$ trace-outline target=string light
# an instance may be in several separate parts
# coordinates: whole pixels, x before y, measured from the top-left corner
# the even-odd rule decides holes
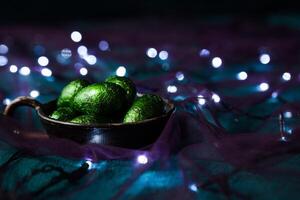
[[[82,68],[81,67],[79,71],[82,76],[86,76],[88,73],[88,72],[87,68],[83,67]]]
[[[141,155],[137,156],[137,160],[136,158],[137,163],[142,164],[147,164],[148,163],[148,159],[146,155]]]
[[[8,60],[6,56],[0,56],[0,66],[5,66],[8,62]]]
[[[164,50],[162,51],[160,51],[159,56],[159,57],[161,60],[165,60],[168,59],[168,52]]]
[[[239,72],[237,75],[237,79],[240,80],[246,80],[248,76],[248,74],[246,72],[242,71],[243,72]]]
[[[213,93],[212,98],[215,103],[219,103],[221,100],[222,99],[218,96],[220,95],[214,94]]]
[[[124,77],[126,74],[126,68],[123,66],[119,66],[116,71],[116,75],[120,77]]]
[[[219,68],[222,64],[222,59],[219,57],[215,57],[213,58],[211,63],[214,68]]]
[[[185,80],[183,79],[185,78],[183,73],[181,72],[177,72],[176,75],[176,79],[179,81]]]
[[[199,51],[199,56],[202,57],[208,57],[210,55],[210,51],[207,49],[203,49]]]
[[[82,37],[81,33],[77,31],[73,31],[71,34],[71,39],[75,42],[80,42],[82,38]]]
[[[38,97],[40,95],[39,91],[35,90],[33,90],[30,92],[30,96],[34,98]]]
[[[191,184],[189,185],[189,189],[194,192],[197,192],[198,190],[197,185],[193,183],[194,184]]]
[[[12,101],[8,98],[5,98],[3,101],[4,106],[5,105],[9,105],[11,102]]]
[[[43,56],[42,56],[38,58],[38,64],[41,66],[47,66],[49,63],[49,59],[47,57]]]
[[[269,88],[269,84],[264,82],[265,83],[262,83],[258,86],[260,91],[267,91]]]
[[[25,66],[23,66],[19,71],[20,74],[24,76],[26,76],[30,75],[31,71],[29,67]]]
[[[11,65],[9,69],[11,73],[16,73],[18,71],[18,67],[15,65]]]
[[[263,64],[268,64],[269,63],[271,59],[269,54],[262,54],[259,59],[261,60],[259,61]]]
[[[100,41],[98,46],[101,51],[105,51],[109,50],[109,43],[107,41],[103,40],[101,41]]]
[[[198,95],[198,103],[201,105],[205,105],[206,101],[203,96],[204,95]]]
[[[170,85],[167,87],[167,91],[170,93],[176,93],[177,91],[177,87],[173,85]]]
[[[154,48],[149,48],[146,53],[148,57],[153,58],[155,58],[157,55],[157,50]]]
[[[46,77],[50,77],[52,75],[52,71],[48,68],[44,68],[41,70],[41,74]]]
[[[282,79],[285,81],[287,81],[291,80],[291,74],[288,72],[286,72],[282,74]]]
[[[9,48],[4,44],[0,44],[0,54],[4,54],[8,53]]]

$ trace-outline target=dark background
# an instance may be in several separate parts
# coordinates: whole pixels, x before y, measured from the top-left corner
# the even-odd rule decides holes
[[[258,1],[248,0],[200,0],[196,1],[186,0],[177,1],[173,0],[153,0],[149,1],[135,0],[126,0],[120,1],[114,0],[98,1],[82,0],[78,1],[62,0],[25,1],[21,0],[9,0],[5,1],[1,1],[0,10],[1,8],[0,23],[57,23],[64,23],[70,21],[82,21],[87,20],[92,21],[137,18],[194,18],[218,15],[229,15],[255,18],[272,14],[297,14],[300,10],[297,1],[288,0],[284,1],[272,0],[262,0]]]

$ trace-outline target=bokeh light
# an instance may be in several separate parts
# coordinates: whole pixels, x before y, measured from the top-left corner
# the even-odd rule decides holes
[[[269,88],[269,84],[264,82],[265,83],[261,83],[258,87],[259,90],[262,91],[267,91]]]
[[[65,48],[61,50],[61,56],[66,59],[70,58],[72,55],[72,51],[70,49],[66,48]]]
[[[198,95],[198,103],[201,105],[205,105],[206,101],[207,100],[205,100],[203,95]]]
[[[38,64],[41,66],[47,66],[49,63],[49,59],[47,57],[43,56],[42,56],[38,58]]]
[[[88,72],[87,68],[83,67],[82,68],[81,67],[79,71],[82,76],[86,76],[88,73]]]
[[[8,60],[6,56],[0,56],[0,66],[5,66],[8,62]]]
[[[269,63],[271,59],[269,54],[264,54],[260,55],[260,59],[259,57],[261,63],[264,64],[268,64]]]
[[[88,52],[88,50],[86,46],[82,45],[77,48],[77,52],[80,56],[81,57],[87,56]]]
[[[199,51],[199,56],[202,57],[208,57],[210,55],[210,51],[207,49],[203,49]]]
[[[11,73],[16,73],[18,71],[18,67],[15,65],[11,65],[9,69]]]
[[[50,77],[52,75],[52,71],[48,68],[44,68],[41,70],[41,74],[46,77]]]
[[[194,184],[191,184],[189,185],[189,189],[194,192],[197,192],[198,190],[197,185],[193,183]]]
[[[157,50],[154,48],[149,48],[146,53],[148,57],[153,58],[155,58],[157,55]]]
[[[31,71],[29,67],[25,66],[24,65],[21,69],[20,67],[19,73],[24,76],[26,76],[30,75]]]
[[[240,72],[237,74],[237,79],[240,80],[246,80],[248,76],[248,74],[244,71]]]
[[[85,59],[89,65],[95,65],[97,61],[97,60],[96,56],[92,55],[87,55],[89,56],[85,57]]]
[[[176,78],[179,82],[180,81],[184,80],[185,77],[183,73],[181,72],[177,72],[176,74]]]
[[[284,113],[284,117],[287,118],[292,118],[293,114],[292,116],[292,112],[288,111],[287,111],[285,112]]]
[[[219,103],[221,100],[220,96],[216,94],[214,94],[213,93],[212,98],[215,103]]]
[[[109,43],[107,41],[103,40],[99,42],[98,46],[101,51],[105,51],[109,50]]]
[[[4,44],[0,44],[0,54],[4,54],[8,53],[9,48]]]
[[[282,79],[285,81],[287,81],[291,80],[291,74],[288,72],[286,72],[282,74]]]
[[[159,56],[159,57],[161,60],[165,60],[168,59],[168,52],[164,50],[162,51],[160,51]]]
[[[82,37],[81,33],[77,31],[73,31],[71,34],[71,39],[75,42],[80,42],[82,38]]]
[[[215,57],[213,58],[211,63],[214,68],[219,68],[222,64],[222,59],[219,57]]]
[[[170,93],[176,93],[177,91],[177,87],[174,85],[170,85],[167,87],[167,91]]]
[[[3,99],[3,104],[5,105],[9,105],[11,102],[12,101],[8,98],[4,98],[6,99]]]
[[[34,98],[38,97],[40,95],[39,91],[35,90],[33,90],[30,92],[30,96]]]
[[[141,155],[137,156],[137,160],[136,158],[137,163],[142,164],[147,164],[148,162],[148,157],[145,155]]]
[[[120,77],[124,77],[126,75],[126,71],[127,71],[125,67],[123,66],[119,66],[116,71],[116,75]]]

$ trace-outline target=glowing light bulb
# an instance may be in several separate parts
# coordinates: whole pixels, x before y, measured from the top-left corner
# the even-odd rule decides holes
[[[66,48],[65,48],[61,50],[61,56],[66,59],[70,58],[72,55],[72,51],[70,49]]]
[[[116,75],[120,77],[124,77],[126,74],[126,68],[123,66],[119,66],[116,71]]]
[[[157,55],[157,50],[154,48],[149,48],[146,53],[148,57],[153,58],[155,58]]]
[[[198,190],[197,185],[193,183],[194,184],[191,184],[189,185],[189,189],[194,192],[197,192]]]
[[[198,95],[198,103],[201,105],[205,105],[206,101],[203,96],[204,95]]]
[[[239,72],[237,75],[237,79],[240,80],[246,80],[248,76],[248,74],[246,72],[242,71],[243,72]]]
[[[9,48],[4,44],[0,44],[0,54],[4,54],[8,53]]]
[[[75,42],[80,42],[82,38],[82,37],[81,33],[77,31],[73,31],[71,34],[71,39]]]
[[[0,56],[0,66],[5,66],[8,62],[8,60],[6,56]]]
[[[11,73],[16,73],[18,71],[18,67],[15,65],[11,65],[9,69]]]
[[[259,86],[259,90],[262,91],[267,91],[269,88],[269,84],[267,83],[261,83]]]
[[[137,158],[137,162],[140,164],[147,164],[148,163],[148,159],[147,156],[143,155],[139,155]]]
[[[88,73],[88,72],[87,68],[83,67],[82,68],[81,67],[79,71],[82,76],[86,76]]]
[[[173,85],[170,85],[167,87],[167,91],[170,93],[176,93],[177,91],[177,87]]]
[[[44,68],[41,70],[41,74],[46,77],[50,77],[52,75],[52,71],[48,68]]]
[[[43,56],[42,56],[38,58],[38,64],[41,66],[47,66],[49,63],[49,59],[47,57]]]
[[[168,52],[163,50],[164,51],[160,51],[159,56],[159,57],[161,60],[165,60],[168,59]]]
[[[210,55],[210,51],[207,49],[202,49],[201,51],[200,49],[199,56],[202,57],[208,57]]]
[[[222,99],[218,96],[220,95],[214,94],[213,93],[212,98],[215,103],[219,103],[221,100]]]
[[[271,59],[269,54],[262,54],[259,59],[261,60],[259,61],[263,64],[268,64],[269,63]]]
[[[30,92],[30,96],[34,98],[38,97],[40,95],[39,91],[35,90],[33,90]]]
[[[222,59],[219,57],[215,57],[213,58],[211,63],[214,68],[219,68],[222,64]]]
[[[291,74],[288,72],[286,72],[282,74],[282,79],[285,81],[287,81],[291,80]]]
[[[109,43],[107,41],[103,40],[101,41],[100,41],[98,46],[101,51],[105,51],[109,50]]]
[[[179,81],[185,80],[183,79],[185,78],[183,73],[181,72],[177,72],[176,75],[176,79]]]
[[[30,68],[26,66],[23,66],[19,71],[20,74],[24,76],[28,76],[31,72]]]

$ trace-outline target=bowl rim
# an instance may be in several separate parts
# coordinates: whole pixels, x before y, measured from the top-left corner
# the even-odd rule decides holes
[[[115,123],[105,123],[85,124],[79,124],[68,122],[57,120],[51,118],[46,115],[43,110],[43,106],[52,102],[56,101],[57,100],[50,101],[46,103],[42,104],[36,109],[39,116],[39,117],[48,122],[59,125],[71,126],[81,128],[109,128],[116,127],[133,126],[147,123],[168,117],[169,116],[175,111],[175,106],[171,101],[164,98],[163,99],[166,105],[165,106],[167,107],[167,111],[163,114],[162,115],[151,118],[136,122],[131,122],[125,123],[121,122]]]

